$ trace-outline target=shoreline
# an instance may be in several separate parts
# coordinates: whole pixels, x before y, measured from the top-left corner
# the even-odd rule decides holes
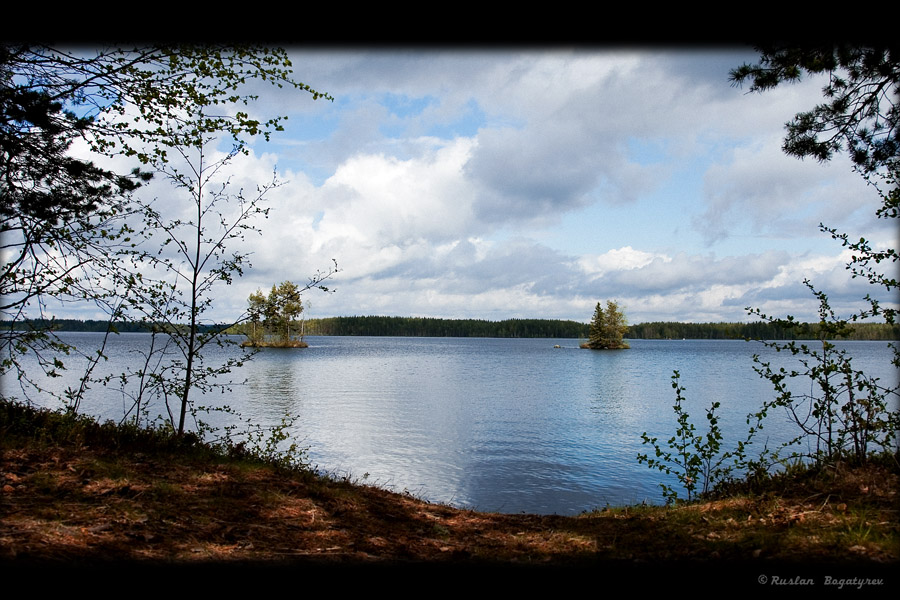
[[[607,508],[576,516],[490,513],[425,502],[416,497],[265,460],[242,445],[214,448],[189,434],[179,438],[165,432],[121,426],[0,402],[2,512],[0,516],[0,562],[11,565],[33,562],[76,563],[127,562],[134,565],[251,563],[276,566],[299,562],[337,565],[407,563],[519,566],[574,566],[607,563],[632,565],[663,562],[771,565],[780,561],[882,567],[900,562],[900,529],[896,521],[898,467],[873,464],[839,473],[820,473],[773,480],[766,491],[740,493],[688,504]]]

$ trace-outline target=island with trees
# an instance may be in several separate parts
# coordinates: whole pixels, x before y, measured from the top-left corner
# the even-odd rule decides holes
[[[609,300],[606,304],[605,311],[600,302],[597,303],[592,321],[589,330],[589,340],[581,345],[581,348],[594,350],[607,349],[626,349],[630,347],[623,337],[628,329],[625,315],[619,308],[616,302]]]
[[[291,281],[285,281],[278,285],[274,285],[267,296],[260,289],[249,296],[248,320],[239,330],[248,338],[240,344],[243,347],[307,348],[308,344],[303,341],[303,323],[297,319],[303,311],[299,287]]]

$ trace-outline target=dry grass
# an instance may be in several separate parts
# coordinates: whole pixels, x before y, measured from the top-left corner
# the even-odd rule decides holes
[[[193,446],[186,448],[91,441],[82,436],[16,435],[17,426],[0,422],[3,438],[0,465],[0,558],[5,564],[161,561],[182,564],[249,562],[276,565],[310,562],[327,565],[408,563],[490,565],[560,565],[716,562],[736,564],[818,563],[894,567],[900,558],[897,512],[898,469],[882,465],[839,469],[775,484],[767,491],[677,507],[622,507],[574,517],[483,513],[423,502],[411,496],[298,471],[285,471],[263,463],[228,457]]]

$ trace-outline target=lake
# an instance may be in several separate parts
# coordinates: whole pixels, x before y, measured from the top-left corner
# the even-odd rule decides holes
[[[637,462],[636,454],[652,450],[641,443],[641,432],[667,440],[676,430],[671,373],[680,371],[686,407],[699,431],[706,432],[705,410],[713,400],[721,402],[720,424],[729,445],[746,436],[746,416],[774,394],[770,384],[753,372],[752,354],[759,353],[778,364],[796,365],[792,358],[753,342],[632,340],[629,351],[580,350],[575,339],[418,338],[380,337],[307,337],[308,349],[264,349],[231,376],[238,383],[228,392],[195,397],[197,404],[228,405],[255,422],[277,424],[286,412],[298,417],[291,431],[319,470],[455,506],[512,513],[575,514],[603,506],[663,502],[658,483],[676,481]],[[839,342],[854,355],[854,366],[896,385],[897,377],[887,342]],[[122,334],[111,339],[107,360],[96,371],[114,374],[136,368],[150,335]],[[114,382],[104,388],[96,384],[81,407],[83,412],[118,420],[132,404]],[[772,413],[764,431],[771,445],[795,433],[784,413]],[[63,377],[45,381],[47,388],[59,392],[78,381],[78,359],[69,356]],[[61,338],[86,350],[98,347],[101,333],[63,333]],[[209,350],[209,364],[242,353],[235,346]],[[11,377],[2,382],[4,394],[22,396]],[[34,402],[58,408],[60,403],[39,395]],[[216,413],[212,420],[224,426],[227,417]],[[809,380],[797,384],[808,392]],[[152,416],[163,411],[154,405]]]

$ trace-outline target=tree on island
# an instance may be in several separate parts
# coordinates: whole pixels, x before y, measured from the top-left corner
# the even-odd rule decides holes
[[[245,345],[255,346],[264,341],[265,335],[263,320],[266,308],[267,297],[259,289],[249,296],[248,318],[249,328],[249,332],[244,326],[243,331],[248,339]]]
[[[588,342],[582,344],[580,348],[591,349],[626,349],[630,346],[622,339],[627,329],[627,319],[615,301],[607,301],[605,312],[599,301],[596,306],[594,315],[590,326]]]
[[[301,339],[295,338],[294,334],[299,326],[298,318],[304,309],[300,297],[301,289],[291,281],[285,281],[278,285],[274,285],[267,297],[260,289],[250,295],[248,313],[249,331],[245,330],[248,340],[242,345],[254,347],[308,347]]]

